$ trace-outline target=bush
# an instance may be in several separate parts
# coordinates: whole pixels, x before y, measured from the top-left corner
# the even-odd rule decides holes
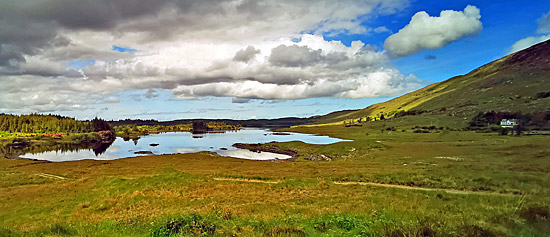
[[[195,234],[202,235],[211,235],[215,233],[217,227],[216,224],[202,216],[203,215],[193,213],[192,214],[177,218],[174,218],[159,226],[153,229],[150,236],[170,236],[176,234],[191,235]]]
[[[550,92],[539,92],[538,94],[537,92],[536,98],[538,98],[538,99],[550,97]]]
[[[312,224],[314,230],[324,233],[331,231],[331,233],[347,233],[348,235],[370,229],[373,224],[373,221],[366,218],[355,216],[349,215],[335,214],[330,215],[326,215],[318,217]]]
[[[462,229],[466,235],[467,236],[484,237],[488,237],[499,236],[492,232],[481,227],[476,225],[465,225],[467,226],[463,226]]]
[[[501,128],[499,132],[500,135],[507,135],[509,132],[510,131],[506,128]]]
[[[550,219],[550,207],[541,205],[533,205],[526,207],[521,210],[520,215],[523,218],[529,221],[538,221],[536,220],[549,221]]]

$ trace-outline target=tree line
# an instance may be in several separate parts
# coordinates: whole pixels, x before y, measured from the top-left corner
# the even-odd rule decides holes
[[[527,114],[523,114],[519,112],[511,112],[493,111],[488,112],[481,112],[477,115],[471,120],[468,128],[472,130],[477,130],[486,128],[491,126],[498,126],[503,119],[516,119],[519,123],[519,127],[523,129],[544,130],[550,129],[550,111],[538,112]]]
[[[56,115],[46,115],[38,114],[22,115],[0,114],[0,131],[16,133],[14,132],[23,133],[82,133],[103,131],[112,129],[110,125],[102,119],[96,118],[90,121],[80,121],[73,118]]]

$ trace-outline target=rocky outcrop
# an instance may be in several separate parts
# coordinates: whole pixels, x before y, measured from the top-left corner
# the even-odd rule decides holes
[[[319,154],[321,155],[312,155],[308,158],[304,158],[307,160],[316,161],[329,161],[333,160],[333,158],[325,155],[323,154]]]
[[[259,144],[251,144],[237,143],[232,145],[234,147],[242,149],[247,149],[254,152],[268,152],[287,155],[292,156],[292,158],[297,158],[299,155],[297,151],[293,149],[287,148],[289,149],[283,149],[279,147],[275,146],[271,146],[263,144],[257,143]]]

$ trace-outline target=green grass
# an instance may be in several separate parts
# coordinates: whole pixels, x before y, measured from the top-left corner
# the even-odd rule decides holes
[[[27,232],[17,232],[7,229],[0,229],[0,234],[7,236],[23,236],[48,235],[71,236],[79,235],[100,236],[186,236],[317,236],[501,236],[505,234],[498,229],[491,228],[490,223],[461,221],[455,226],[449,226],[440,220],[432,217],[423,217],[408,219],[397,217],[384,210],[378,210],[366,215],[334,214],[323,215],[312,217],[305,217],[298,215],[290,215],[273,218],[269,220],[257,220],[224,216],[219,214],[203,214],[195,213],[163,216],[150,223],[134,223],[116,222],[107,220],[96,224],[80,225],[67,225],[53,224],[41,229]],[[517,234],[529,235],[538,234],[525,229]]]
[[[0,201],[0,235],[26,236],[31,235],[148,236],[153,234],[243,236],[351,236],[426,236],[540,236],[549,232],[550,182],[548,136],[500,136],[495,133],[479,133],[444,129],[425,133],[414,133],[410,124],[396,120],[369,123],[362,127],[331,126],[295,128],[291,131],[329,135],[354,141],[327,145],[312,145],[299,142],[273,143],[269,145],[295,149],[301,155],[296,162],[280,163],[252,161],[211,156],[206,153],[141,157],[111,161],[85,161],[54,163],[4,159],[0,161]],[[372,182],[438,189],[419,190],[361,185],[338,185],[335,181]],[[332,157],[331,161],[309,161],[304,158],[322,154]],[[62,180],[38,176],[41,172],[67,178]],[[446,189],[468,191],[463,193],[448,193]],[[445,124],[433,123],[439,128]]]

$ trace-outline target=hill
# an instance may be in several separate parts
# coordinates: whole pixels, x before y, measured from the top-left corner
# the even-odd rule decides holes
[[[129,119],[107,122],[112,126],[117,126],[133,124],[140,126],[143,125],[147,125],[151,126],[158,125],[168,126],[186,124],[190,124],[194,122],[201,122],[205,123],[212,122],[219,122],[224,123],[230,125],[240,125],[246,127],[258,127],[273,128],[288,127],[302,124],[311,123],[316,120],[309,118],[285,117],[287,118],[269,119],[254,119],[244,120],[222,119],[205,119],[201,118],[193,119],[184,119],[168,121],[146,120],[133,119]]]
[[[497,111],[523,114],[550,111],[550,41],[546,41],[487,64],[465,75],[454,77],[444,81],[433,84],[383,103],[375,104],[360,110],[335,112],[317,118],[317,123],[331,123],[351,119],[356,119],[368,117],[373,118],[379,118],[383,115],[387,118],[401,115],[422,114],[423,119],[416,119],[410,123],[420,123],[424,124],[437,122],[456,127],[467,127],[471,119],[481,112]]]

